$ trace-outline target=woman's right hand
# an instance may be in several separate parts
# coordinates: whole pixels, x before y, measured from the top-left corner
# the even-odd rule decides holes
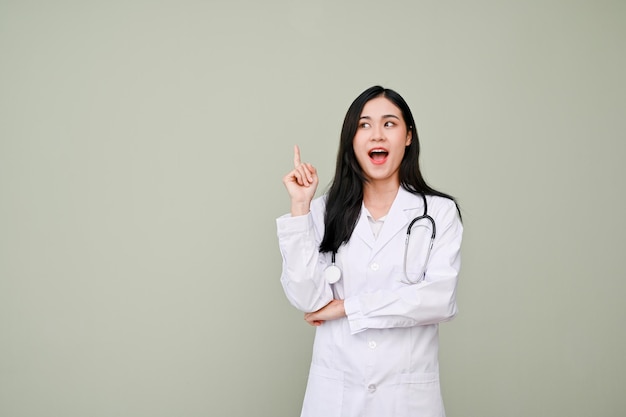
[[[319,181],[316,169],[309,163],[302,163],[301,160],[299,147],[296,145],[294,148],[294,169],[283,178],[283,182],[291,199],[291,216],[306,215],[310,209],[310,204],[315,194]]]

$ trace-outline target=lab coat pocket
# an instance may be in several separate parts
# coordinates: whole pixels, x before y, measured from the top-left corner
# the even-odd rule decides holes
[[[438,372],[429,372],[427,373],[415,373],[403,374],[399,376],[396,393],[397,397],[396,401],[397,409],[394,416],[398,417],[409,416],[438,417],[445,417],[445,413],[441,395]]]
[[[315,364],[311,364],[302,411],[302,417],[316,416],[335,417],[340,417],[343,400],[343,372],[323,367]]]

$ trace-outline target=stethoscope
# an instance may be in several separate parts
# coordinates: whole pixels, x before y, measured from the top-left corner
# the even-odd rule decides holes
[[[416,284],[422,281],[425,277],[426,269],[430,256],[436,235],[436,225],[434,219],[427,214],[427,203],[425,194],[421,194],[423,200],[424,206],[423,214],[414,218],[409,224],[407,228],[404,249],[403,268],[405,279],[400,281],[406,284]],[[428,248],[422,269],[417,276],[417,279],[411,279],[407,272],[407,255],[411,232],[414,224],[422,220],[427,220],[430,222],[432,231]],[[333,284],[339,281],[341,277],[341,269],[335,264],[336,252],[333,252],[331,258],[331,264],[325,269],[324,273],[326,281],[330,284]]]

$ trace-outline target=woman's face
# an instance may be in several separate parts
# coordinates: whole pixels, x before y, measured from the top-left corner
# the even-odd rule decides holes
[[[399,168],[405,152],[405,147],[411,143],[412,133],[407,128],[400,109],[385,97],[377,97],[367,102],[362,111],[359,121],[357,130],[353,140],[353,147],[358,162],[366,177],[371,183],[385,181],[393,181],[399,185]]]

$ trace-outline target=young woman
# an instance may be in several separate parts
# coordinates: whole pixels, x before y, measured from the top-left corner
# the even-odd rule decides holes
[[[301,417],[362,417],[445,416],[440,390],[438,358],[438,323],[452,319],[457,311],[455,294],[459,269],[462,226],[454,198],[428,187],[419,169],[419,144],[414,119],[404,99],[394,91],[377,86],[365,90],[348,109],[342,129],[334,179],[327,195],[313,199],[319,181],[315,167],[302,161],[298,147],[294,149],[294,169],[282,179],[291,199],[291,213],[277,219],[279,244],[283,260],[282,285],[290,303],[305,313],[304,318],[310,324],[317,327],[309,376]]]

